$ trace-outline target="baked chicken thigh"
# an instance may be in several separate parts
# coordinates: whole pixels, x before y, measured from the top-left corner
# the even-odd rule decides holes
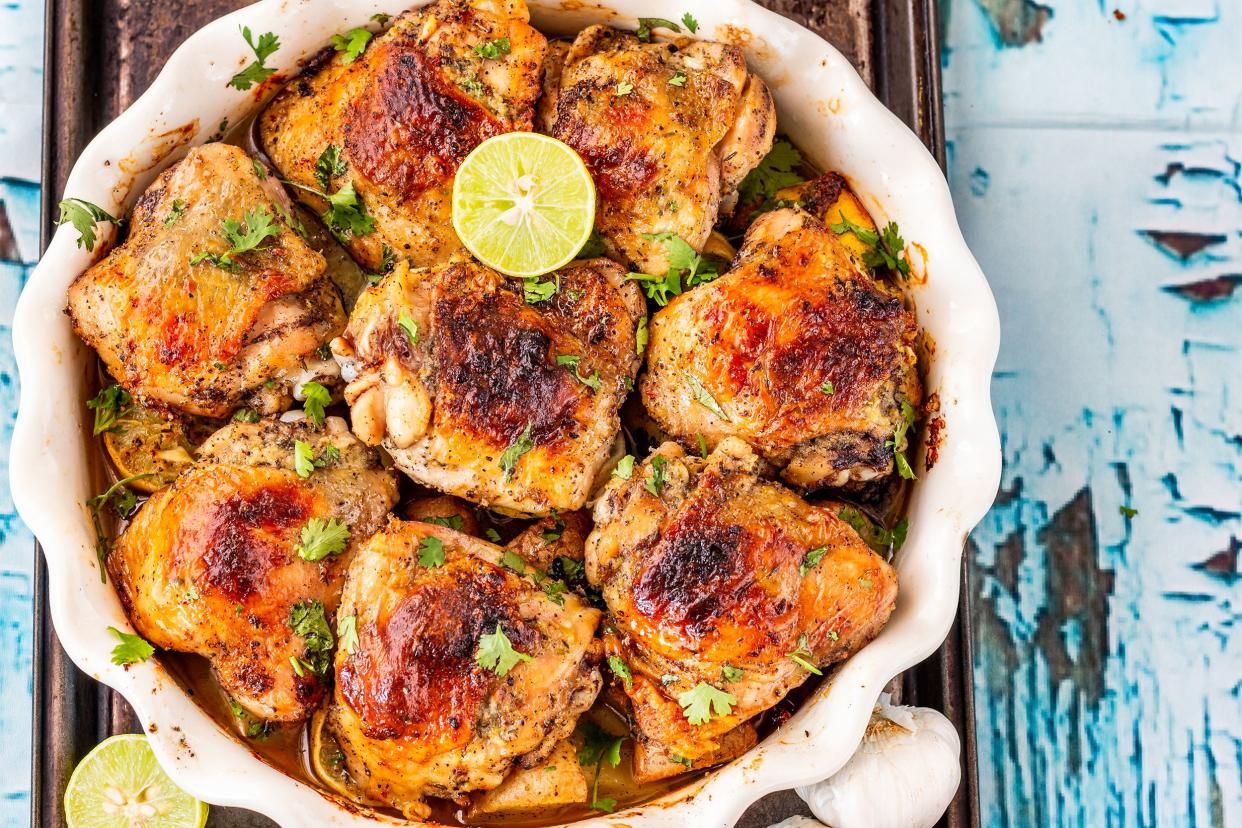
[[[566,511],[582,507],[620,429],[618,411],[640,364],[635,343],[636,327],[646,310],[638,288],[614,262],[600,258],[576,263],[550,276],[547,284],[560,284],[551,297],[531,304],[524,296],[524,284],[470,260],[430,269],[409,269],[403,264],[359,299],[345,333],[331,344],[348,384],[345,393],[355,432],[368,445],[383,444],[399,468],[420,483],[483,505],[518,513],[545,514],[554,509]]]
[[[712,446],[728,436],[741,437],[778,468],[786,480],[800,487],[847,486],[886,476],[894,470],[895,450],[922,399],[915,348],[917,329],[913,313],[904,306],[900,292],[871,275],[849,247],[849,238],[833,232],[820,218],[801,208],[782,208],[763,214],[749,229],[731,270],[719,279],[678,296],[651,318],[647,370],[639,386],[648,413],[669,435],[692,445],[699,434]],[[808,195],[807,208],[829,210],[837,202],[843,182],[834,185],[837,197],[820,189]]]
[[[625,664],[630,675],[622,684],[631,704],[638,745],[643,751],[692,762],[719,755],[728,734],[751,717],[773,706],[817,669],[848,657],[878,633],[895,605],[896,572],[829,509],[810,505],[782,486],[758,477],[761,460],[740,440],[728,438],[705,459],[686,455],[675,443],[665,443],[626,479],[613,479],[595,506],[596,528],[587,542],[586,565],[589,582],[601,589],[608,608],[604,637],[606,650]]]
[[[74,281],[69,289],[68,309],[76,333],[99,353],[111,374],[138,400],[201,415],[221,418],[243,404],[268,414],[289,406],[294,376],[314,360],[313,353],[342,329],[345,319],[339,294],[324,276],[325,260],[285,225],[284,192],[270,179],[260,180],[250,157],[238,147],[217,143],[192,148],[186,158],[163,173],[141,198],[133,211],[128,239]]]
[[[364,545],[350,567],[339,612],[341,626],[350,630],[336,653],[336,685],[327,723],[340,745],[350,775],[364,794],[395,806],[411,817],[426,816],[425,795],[462,800],[468,792],[496,788],[513,768],[539,765],[574,728],[579,715],[591,706],[601,686],[599,642],[593,637],[601,614],[570,592],[551,598],[534,581],[502,566],[501,548],[444,527],[394,519]]]
[[[157,647],[206,656],[220,684],[246,711],[263,720],[286,722],[307,718],[324,696],[333,640],[330,627],[353,548],[379,527],[398,496],[395,475],[380,468],[376,454],[351,435],[342,420],[330,417],[322,429],[305,422],[231,423],[200,446],[198,463],[142,506],[109,555],[106,563],[132,624],[141,635]],[[297,472],[297,442],[307,445],[314,470],[305,478]],[[331,544],[322,535],[335,529],[339,537]]]
[[[597,24],[582,31],[566,53],[553,49],[551,60],[563,62],[545,69],[545,100],[540,109],[541,129],[576,149],[591,170],[600,199],[595,223],[610,255],[629,262],[645,273],[662,274],[669,268],[665,248],[655,234],[674,234],[701,251],[723,206],[726,211],[735,203],[738,184],[772,147],[776,121],[774,103],[762,80],[748,72],[741,49],[716,42],[687,41],[681,44],[641,41],[634,35]]]
[[[339,53],[284,88],[260,118],[261,146],[281,173],[301,187],[296,191],[314,210],[323,211],[327,205],[320,193],[335,194],[350,185],[373,221],[373,233],[365,227],[337,228],[355,258],[372,272],[382,268],[387,250],[420,266],[442,263],[461,248],[451,223],[451,190],[455,172],[462,159],[483,140],[501,133],[531,128],[547,39],[532,27],[524,0],[443,0],[403,14],[354,61]],[[331,160],[320,164],[326,150]]]

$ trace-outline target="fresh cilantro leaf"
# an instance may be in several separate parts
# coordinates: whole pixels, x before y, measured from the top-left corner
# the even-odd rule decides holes
[[[565,580],[571,583],[578,582],[583,578],[585,567],[584,563],[573,559],[563,555],[558,555],[551,568],[554,572],[558,569]]]
[[[638,20],[639,27],[636,34],[639,39],[644,42],[651,42],[652,38],[652,30],[656,28],[664,28],[676,33],[680,33],[681,29],[679,24],[673,21],[661,18],[653,17],[639,17]]]
[[[511,47],[509,38],[505,37],[492,40],[485,43],[474,46],[474,52],[480,57],[484,59],[496,59],[510,53]]]
[[[534,442],[530,436],[531,426],[529,421],[524,430],[505,450],[500,457],[499,466],[504,473],[505,482],[511,480],[520,458],[534,448]]]
[[[332,632],[325,615],[324,605],[318,600],[295,603],[290,609],[289,623],[293,633],[304,640],[304,655],[294,662],[294,670],[298,671],[299,662],[316,674],[322,676],[326,674],[331,663],[334,640]]]
[[[382,26],[386,26],[391,18],[391,15],[384,13],[377,13],[372,15],[370,19]]]
[[[524,280],[524,300],[531,305],[548,300],[559,291],[559,274],[554,280],[541,281],[537,278],[529,278]]]
[[[632,687],[632,674],[626,662],[620,657],[612,654],[608,659],[608,664],[613,673],[622,680],[628,690]]]
[[[154,474],[149,472],[129,476],[117,481],[102,493],[86,501],[87,505],[96,516],[99,512],[110,504],[118,518],[127,519],[134,511],[137,505],[137,498],[133,491],[127,488],[128,483],[138,479],[149,477]]]
[[[119,424],[120,419],[127,411],[132,402],[131,396],[117,383],[103,389],[92,399],[86,403],[87,407],[95,411],[93,430],[93,435],[97,436],[103,433],[114,430]]]
[[[506,550],[501,557],[501,565],[505,568],[519,575],[525,575],[527,567],[525,560],[512,550]]]
[[[323,424],[325,420],[325,409],[331,402],[331,394],[328,389],[318,382],[311,381],[303,384],[302,388],[303,398],[303,409],[307,416],[318,424]]]
[[[428,568],[437,568],[443,566],[445,562],[444,543],[436,536],[427,536],[421,539],[418,549],[419,558],[418,559],[419,565]]]
[[[398,325],[405,334],[411,346],[416,345],[418,341],[418,325],[408,314],[402,313],[398,319]]]
[[[549,599],[559,606],[564,606],[564,599],[563,595],[568,589],[567,585],[563,582],[559,580],[550,579],[544,581],[541,587]]]
[[[688,77],[683,71],[678,71],[669,79],[668,84],[675,87],[685,87]],[[672,211],[676,212],[676,208]]]
[[[445,516],[435,516],[421,518],[422,522],[440,526],[458,531],[462,531],[464,524],[463,516],[456,514]]]
[[[830,380],[826,380],[820,387],[819,390],[826,395],[832,395],[836,392],[833,384]]]
[[[488,528],[485,532],[485,537],[493,543],[498,544],[500,543],[502,539],[498,531],[493,528]]]
[[[659,454],[652,456],[650,463],[652,472],[650,476],[645,479],[645,489],[653,495],[658,496],[667,484],[666,473],[666,467],[667,461],[665,457]]]
[[[269,238],[278,237],[281,228],[275,223],[275,217],[264,208],[260,207],[246,212],[241,223],[234,219],[224,219],[221,223],[221,230],[226,239],[231,245],[230,249],[222,254],[200,252],[190,259],[190,264],[195,265],[205,261],[223,269],[235,272],[240,268],[235,258],[245,253],[263,249],[262,243]]]
[[[631,480],[635,461],[634,455],[626,454],[617,464],[613,471],[612,475],[624,480]]]
[[[804,182],[804,178],[794,170],[802,163],[802,155],[788,140],[778,139],[765,157],[746,177],[738,187],[739,204],[755,204],[765,207],[772,201],[777,191]]]
[[[721,667],[722,679],[725,683],[735,683],[741,680],[744,674],[744,670],[726,663]]]
[[[903,545],[906,539],[908,532],[908,519],[902,518],[894,527],[890,534],[891,545],[894,550],[899,550]]]
[[[170,211],[163,222],[165,227],[172,227],[181,217],[185,212],[187,208],[186,202],[181,199],[174,199]]]
[[[300,440],[296,440],[294,453],[295,469],[298,475],[303,478],[308,478],[314,471],[316,464],[313,450],[309,443]]]
[[[348,655],[353,655],[357,650],[359,640],[356,625],[356,615],[340,616],[337,621],[336,633],[340,648]]]
[[[548,544],[554,543],[560,539],[566,526],[565,522],[559,515],[558,511],[554,508],[551,513],[553,524],[544,528],[541,533],[543,540]]]
[[[677,700],[688,722],[692,725],[701,725],[709,721],[714,716],[726,716],[732,713],[732,708],[736,703],[736,697],[705,682],[699,682],[694,688],[679,695]]]
[[[799,567],[799,575],[804,576],[820,562],[828,550],[828,546],[821,546],[808,550],[805,554],[804,558]]]
[[[259,414],[255,409],[247,408],[240,408],[235,411],[232,420],[247,423],[257,423],[261,419]]]
[[[789,658],[813,674],[823,676],[822,671],[813,663],[809,660],[814,657],[809,648],[806,634],[799,637],[797,648],[794,651],[787,654]]]
[[[616,800],[611,798],[600,799],[598,795],[598,782],[603,763],[607,762],[611,767],[617,767],[621,760],[621,747],[628,737],[624,736],[613,737],[590,721],[580,721],[576,731],[583,737],[583,743],[576,753],[581,767],[595,767],[592,789],[591,807],[596,810],[610,812],[616,809]]]
[[[341,148],[333,143],[329,143],[321,153],[316,162],[314,173],[316,180],[325,193],[331,189],[332,179],[342,175],[347,171],[347,162],[340,156]]]
[[[904,279],[910,276],[910,266],[904,255],[905,243],[895,222],[890,222],[878,233],[843,216],[840,221],[829,226],[831,230],[839,235],[849,232],[853,234],[869,248],[863,253],[863,263],[872,270],[884,268],[898,272]]]
[[[527,662],[531,660],[531,656],[514,649],[510,640],[505,634],[498,621],[494,632],[480,636],[478,647],[475,658],[480,667],[494,671],[500,678],[505,676],[520,662]]]
[[[687,12],[682,16],[681,21],[689,32],[693,33],[697,32],[698,26],[698,22],[691,13]]]
[[[726,422],[732,422],[715,399],[698,378],[689,372],[683,372],[687,382],[690,386],[696,402]]]
[[[59,226],[69,222],[79,234],[77,246],[92,252],[96,242],[95,224],[99,222],[109,222],[119,226],[123,223],[123,219],[115,217],[96,205],[81,199],[70,198],[59,201],[59,216],[55,223]]]
[[[256,159],[252,158],[252,166],[256,176],[262,181],[267,179],[268,173],[266,169],[262,163]]]
[[[700,457],[706,459],[708,455],[708,448],[705,437],[701,433],[697,433],[696,436]]]
[[[635,336],[635,348],[637,356],[642,357],[649,340],[649,335],[648,318],[645,316],[638,321]]]
[[[626,278],[640,281],[647,296],[661,306],[666,305],[670,297],[696,286],[716,279],[720,274],[716,264],[695,251],[686,241],[675,233],[644,233],[642,238],[659,241],[665,246],[668,268],[664,276],[631,272]]]
[[[216,132],[206,138],[205,143],[209,144],[222,141],[224,138],[229,126],[229,120],[227,117],[222,119],[217,128]]]
[[[630,95],[633,90],[633,84],[623,81],[616,85],[614,94],[618,97]]]
[[[579,364],[581,360],[581,356],[575,355],[558,355],[556,359],[557,366],[570,367],[576,379],[583,384],[595,391],[599,391],[602,385],[602,381],[598,370],[594,370],[589,376],[585,377],[579,372]]]
[[[232,77],[228,85],[243,92],[256,84],[261,83],[275,73],[274,69],[268,68],[265,64],[266,58],[279,49],[279,39],[274,33],[268,32],[259,36],[257,42],[253,40],[251,30],[247,27],[242,27],[241,31],[247,44],[255,55],[256,60]]]
[[[1138,515],[1138,510],[1133,508],[1122,505],[1119,508],[1121,515],[1127,518],[1132,518]]]
[[[844,506],[838,511],[838,517],[848,525],[877,553],[886,554],[891,550],[900,549],[906,538],[909,523],[904,519],[898,522],[891,532],[874,524],[860,511],[854,507]]]
[[[314,562],[344,551],[350,534],[348,524],[333,518],[325,522],[322,518],[311,518],[301,531],[300,542],[296,547],[296,551],[303,560]]]
[[[915,417],[915,412],[908,400],[900,399],[901,419],[895,427],[893,439],[885,441],[885,446],[894,448],[894,463],[900,476],[905,479],[917,479],[908,461],[906,454],[908,447],[908,433],[914,423]]]
[[[325,220],[337,236],[346,240],[351,236],[356,237],[369,235],[375,231],[374,219],[365,211],[365,206],[355,190],[352,181],[349,181],[334,194],[327,197],[330,206],[324,215]]]
[[[111,655],[112,664],[122,666],[147,661],[154,653],[154,648],[144,639],[139,635],[122,632],[114,627],[110,626],[106,628],[120,641],[113,649]]]
[[[363,27],[356,27],[343,34],[336,34],[332,36],[332,42],[336,51],[343,53],[341,60],[342,65],[348,65],[354,62],[362,53],[373,36],[372,32]]]

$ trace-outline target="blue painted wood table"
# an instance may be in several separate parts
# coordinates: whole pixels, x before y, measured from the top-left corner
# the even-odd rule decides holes
[[[1242,644],[1238,637],[1242,503],[1242,358],[1242,166],[1242,2],[1232,0],[1130,0],[1114,3],[1017,0],[942,0],[945,99],[951,181],[966,234],[994,286],[1005,332],[993,393],[1005,441],[1006,476],[996,507],[969,544],[979,801],[987,826],[1242,825]],[[7,323],[37,245],[40,0],[0,3],[0,287],[4,295],[0,363],[0,463],[4,463],[16,396]],[[7,489],[0,502],[0,826],[23,825],[27,818],[31,680],[30,537],[14,517]]]

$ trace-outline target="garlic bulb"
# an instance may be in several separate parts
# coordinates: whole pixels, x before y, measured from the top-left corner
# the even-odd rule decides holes
[[[882,694],[858,750],[840,771],[824,782],[796,789],[797,794],[805,801],[819,820],[834,828],[932,828],[946,810],[960,783],[960,740],[952,724],[939,712],[925,708],[892,706],[888,694]]]
[[[824,828],[823,824],[813,819],[803,816],[792,816],[778,823],[769,826],[769,828]]]

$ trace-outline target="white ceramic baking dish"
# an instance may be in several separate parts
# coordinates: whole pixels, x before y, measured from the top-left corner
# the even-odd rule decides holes
[[[920,472],[909,505],[910,534],[896,561],[900,582],[897,610],[881,635],[836,671],[787,723],[749,753],[659,801],[582,824],[641,826],[730,826],[749,804],[768,792],[819,781],[835,772],[856,749],[878,693],[889,679],[935,651],[947,633],[958,603],[960,557],[965,538],[992,502],[999,478],[999,441],[988,394],[999,335],[997,310],[984,277],[961,238],[944,176],[918,139],[876,100],[843,56],[816,35],[745,0],[680,0],[673,15],[666,0],[612,0],[610,9],[574,0],[531,0],[536,25],[548,32],[569,33],[595,21],[633,27],[638,16],[676,16],[689,11],[701,22],[698,36],[731,40],[745,47],[750,64],[766,79],[777,101],[781,125],[819,167],[843,171],[877,219],[897,221],[912,246],[918,282],[913,289],[920,322],[936,344],[926,383],[938,397],[943,426],[938,464]],[[49,574],[49,597],[54,626],[67,653],[83,671],[121,692],[137,711],[161,762],[176,782],[206,802],[258,810],[285,826],[362,825],[393,821],[344,807],[331,798],[265,764],[199,709],[155,660],[122,669],[109,661],[114,641],[105,627],[129,628],[116,595],[98,576],[92,526],[83,503],[102,483],[84,401],[94,392],[95,356],[74,337],[64,310],[69,282],[103,254],[114,232],[101,226],[102,243],[92,254],[76,247],[73,228],[60,228],[20,298],[13,330],[23,392],[11,455],[12,487],[17,508],[43,545]],[[235,124],[258,105],[253,93],[229,89],[228,78],[252,59],[238,29],[278,33],[282,46],[267,63],[290,75],[332,36],[380,12],[397,13],[411,0],[265,0],[206,25],[178,48],[147,92],[93,140],[72,169],[65,192],[121,215],[161,170],[216,130],[224,118]]]

